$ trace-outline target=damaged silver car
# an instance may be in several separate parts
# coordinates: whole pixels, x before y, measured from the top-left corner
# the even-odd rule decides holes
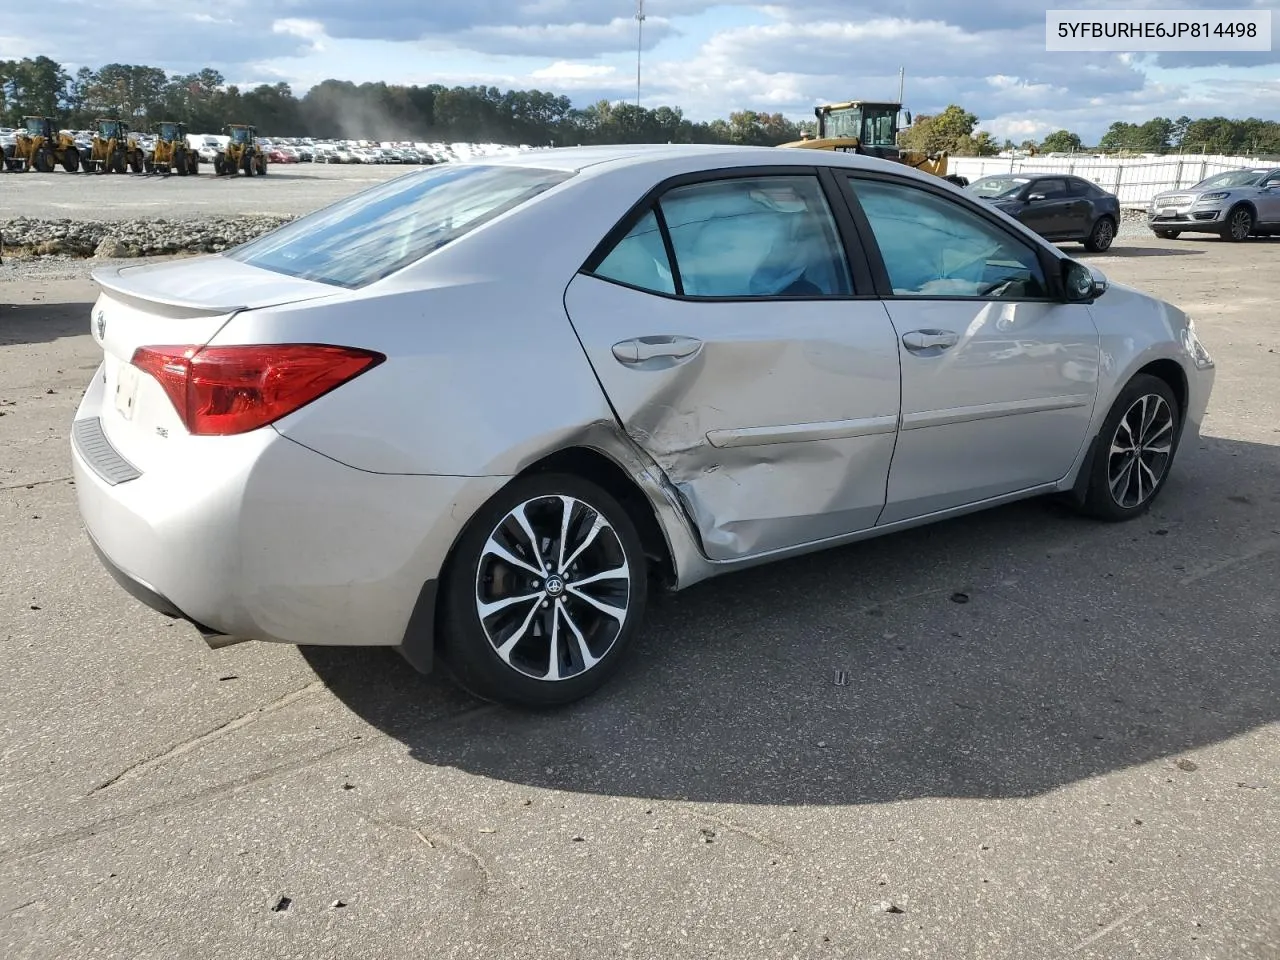
[[[71,431],[81,514],[101,558],[124,587],[161,612],[193,622],[213,647],[245,640],[395,647],[424,672],[439,655],[465,686],[483,697],[536,705],[568,702],[594,691],[617,667],[641,623],[651,582],[676,590],[715,575],[1025,498],[1064,493],[1091,515],[1114,522],[1141,515],[1161,493],[1182,437],[1198,432],[1213,382],[1213,362],[1184,312],[1074,261],[1010,217],[932,176],[861,155],[754,148],[625,145],[532,152],[435,167],[394,179],[219,256],[103,271],[91,328],[105,355]]]

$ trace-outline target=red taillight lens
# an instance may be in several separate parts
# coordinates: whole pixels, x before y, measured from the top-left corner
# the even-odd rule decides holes
[[[275,344],[210,347],[178,346],[149,346],[136,349],[131,363],[155,378],[166,392],[190,433],[198,435],[226,435],[242,433],[263,427],[295,411],[385,360],[385,355],[357,348],[308,344]]]

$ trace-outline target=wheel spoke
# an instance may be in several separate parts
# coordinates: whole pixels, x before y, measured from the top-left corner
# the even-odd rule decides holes
[[[1140,476],[1145,473],[1148,479],[1150,488],[1154,489],[1158,479],[1154,471],[1141,459],[1137,461]]]
[[[481,619],[485,620],[497,613],[512,606],[525,602],[543,599],[545,593],[540,592],[531,594],[506,598],[491,602],[478,602],[477,606]]]
[[[1157,439],[1165,433],[1171,431],[1172,427],[1172,420],[1170,419],[1163,422],[1160,426],[1143,437],[1143,443],[1149,448],[1151,442]]]
[[[567,606],[560,604],[560,612],[574,637],[583,663],[583,670],[589,669],[598,663],[599,659],[593,656],[589,649],[584,635],[575,622]]]
[[[522,559],[507,549],[491,537],[484,546],[483,554],[491,554],[500,558],[508,563],[540,577],[545,575],[544,571],[537,568]]]
[[[551,618],[552,624],[549,645],[549,657],[548,670],[543,679],[554,681],[560,679],[559,652],[559,626],[561,603],[553,605]]]
[[[1128,487],[1133,465],[1133,460],[1128,460],[1120,471],[1112,480],[1111,485],[1113,496],[1117,502],[1123,505],[1124,493]]]
[[[1164,455],[1171,452],[1171,442],[1153,446],[1149,444],[1143,447],[1143,453],[1159,455]]]
[[[596,514],[595,520],[591,528],[583,540],[564,563],[562,569],[572,565],[583,552],[593,543],[596,538],[608,525],[600,515]]]
[[[540,604],[534,604],[520,626],[496,651],[505,663],[511,664],[511,655],[514,648],[526,635],[540,607]]]
[[[566,590],[575,597],[587,603],[600,612],[610,617],[620,624],[625,620],[627,612],[626,607],[618,607],[605,603],[571,585]]]
[[[561,495],[562,511],[561,528],[558,549],[558,561],[555,572],[563,573],[565,569],[565,551],[574,502],[571,498]]]
[[[522,531],[528,539],[533,556],[538,561],[540,575],[546,576],[547,571],[538,537],[532,529],[526,513],[527,504],[522,504],[510,514],[515,518]]]
[[[629,579],[630,575],[629,568],[625,561],[620,566],[594,574],[586,578],[574,581],[568,585],[570,589],[579,588],[602,581],[611,580]]]

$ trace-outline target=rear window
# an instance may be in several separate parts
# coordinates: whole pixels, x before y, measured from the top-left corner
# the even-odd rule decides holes
[[[358,288],[393,273],[571,177],[571,172],[526,167],[464,164],[438,166],[392,180],[299,219],[275,231],[228,251],[225,255],[240,262],[287,275],[348,288]]]

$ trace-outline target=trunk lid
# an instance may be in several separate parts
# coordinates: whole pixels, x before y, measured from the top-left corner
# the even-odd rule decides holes
[[[177,262],[104,268],[91,275],[101,289],[90,316],[91,334],[103,351],[102,381],[104,397],[100,414],[104,432],[117,451],[134,466],[144,471],[160,457],[172,457],[178,450],[177,441],[204,441],[217,438],[191,437],[160,383],[130,362],[138,347],[165,345],[204,347],[237,312],[331,296],[342,291],[332,286],[275,273],[215,255]]]

